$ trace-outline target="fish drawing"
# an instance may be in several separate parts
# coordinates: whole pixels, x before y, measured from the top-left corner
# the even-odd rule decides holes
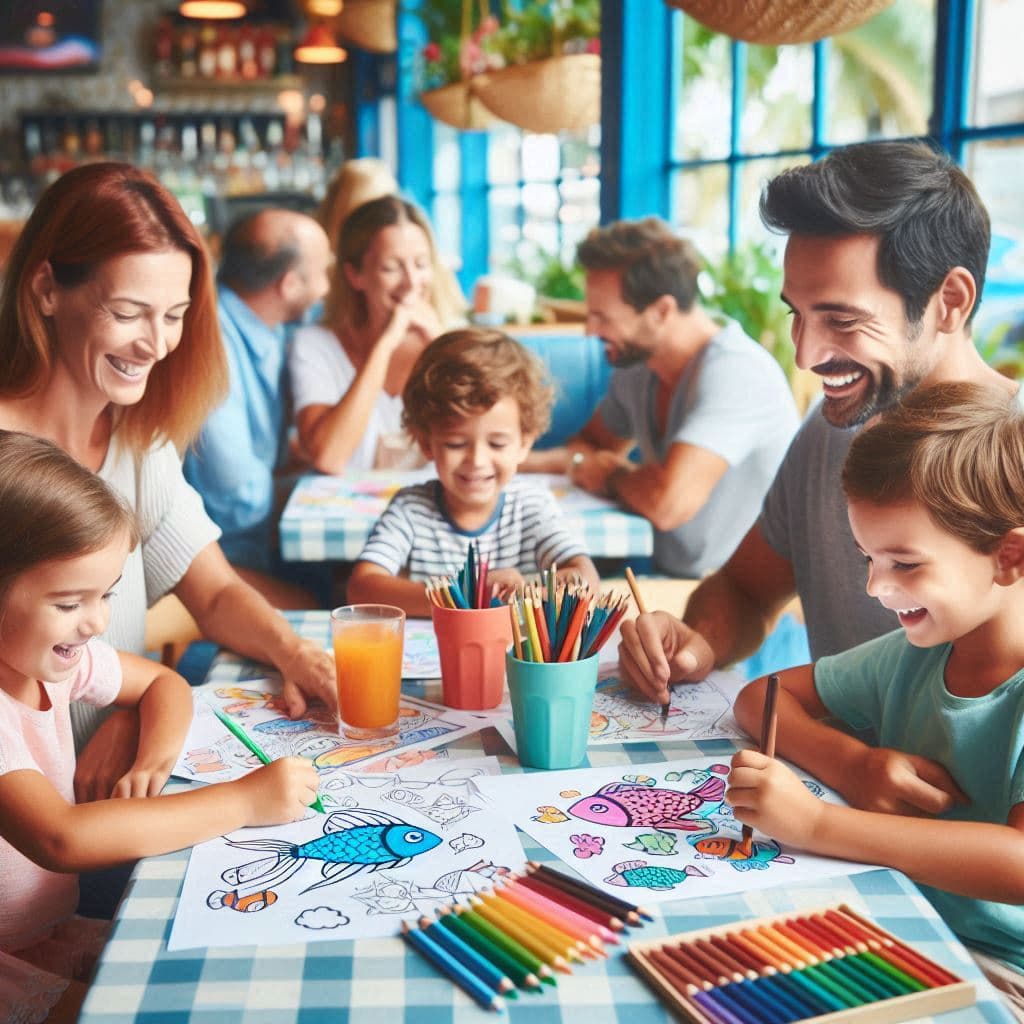
[[[301,844],[270,838],[247,841],[226,840],[230,846],[240,849],[271,852],[270,856],[225,871],[221,877],[230,885],[240,887],[276,885],[289,878],[308,861],[321,861],[323,879],[301,891],[307,892],[355,875],[361,872],[401,866],[442,843],[439,836],[386,813],[362,808],[350,810],[332,812],[325,820],[323,835]]]
[[[779,844],[771,840],[764,842],[752,840],[749,851],[741,840],[725,837],[707,837],[690,840],[698,856],[727,861],[738,871],[756,870],[766,870],[770,863],[787,864],[795,863],[794,858],[782,854]]]
[[[613,783],[603,786],[594,794],[581,798],[568,808],[567,813],[588,822],[615,827],[635,827],[648,826],[660,829],[673,829],[685,831],[714,831],[714,826],[709,822],[701,820],[721,806],[726,786],[723,778],[703,772],[707,776],[696,788],[688,792],[624,783]]]
[[[627,848],[637,850],[652,855],[668,856],[676,853],[677,837],[670,833],[656,831],[652,833],[638,833],[635,837],[633,842],[622,844]]]
[[[207,898],[207,905],[212,909],[226,908],[242,913],[259,911],[271,905],[277,901],[278,897],[275,891],[268,889],[264,889],[242,896],[237,889],[229,891],[221,890],[214,890]]]
[[[706,877],[705,873],[692,865],[688,865],[682,869],[664,866],[652,866],[641,860],[621,862],[613,867],[613,874],[604,879],[606,883],[620,886],[641,887],[659,890],[670,890],[691,876]]]

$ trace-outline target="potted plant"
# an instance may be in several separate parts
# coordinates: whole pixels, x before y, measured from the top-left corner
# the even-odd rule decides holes
[[[450,0],[428,0],[417,11],[425,24],[430,40],[421,53],[421,76],[424,87],[420,93],[421,101],[431,115],[439,120],[462,130],[483,130],[495,123],[498,119],[483,106],[474,94],[472,78],[499,61],[490,44],[498,28],[498,21],[488,13],[485,0],[481,2],[477,23],[473,28],[472,0],[463,0],[461,10]]]
[[[529,131],[540,132],[579,131],[600,121],[600,0],[537,0],[520,10],[506,10],[502,24],[491,41],[491,49],[499,55],[505,66],[485,71],[474,80],[474,91],[488,109],[502,119]]]

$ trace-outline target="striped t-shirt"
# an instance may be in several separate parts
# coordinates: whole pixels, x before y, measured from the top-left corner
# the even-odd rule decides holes
[[[490,569],[515,568],[525,576],[585,553],[580,539],[567,527],[551,490],[518,476],[504,489],[492,518],[477,531],[462,531],[447,517],[441,484],[437,479],[401,489],[397,492],[373,529],[359,558],[380,566],[389,573],[419,580],[456,572],[465,563],[470,543],[477,540],[482,558],[489,560]]]

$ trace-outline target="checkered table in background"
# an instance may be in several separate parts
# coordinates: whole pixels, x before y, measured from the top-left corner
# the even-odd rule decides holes
[[[401,475],[381,473],[361,473],[357,477],[335,476],[307,476],[299,480],[282,514],[279,529],[281,557],[289,561],[352,561],[358,558],[369,533],[387,503],[387,482],[404,483],[422,478],[422,473]],[[566,523],[581,536],[587,554],[596,558],[638,558],[650,556],[653,550],[653,529],[647,519],[612,508],[576,509],[569,499],[564,504]]]
[[[441,1024],[487,1020],[484,1011],[397,938],[273,946],[196,949],[167,953],[166,944],[188,860],[187,850],[138,863],[80,1018],[80,1024],[388,1024]],[[688,899],[659,905],[655,921],[629,933],[635,939],[648,939],[740,920],[846,901],[932,958],[978,986],[977,1005],[941,1016],[942,1024],[996,1024],[1013,1020],[966,952],[913,884],[897,872],[879,871],[710,899]],[[579,966],[571,976],[560,976],[557,988],[507,1001],[509,1020],[537,1024],[660,1024],[672,1019],[651,992],[634,974],[619,951],[607,959]],[[729,756],[734,747],[726,741],[597,747],[588,755],[591,766],[640,764],[696,755]],[[451,745],[453,757],[498,755],[504,773],[522,770],[494,729],[488,728]],[[221,655],[209,676],[218,685],[241,680],[259,669],[250,662]],[[329,625],[326,612],[290,613],[289,617],[300,633],[327,645]],[[526,858],[551,862],[551,854],[521,834]],[[422,693],[421,687],[406,682],[409,693]]]

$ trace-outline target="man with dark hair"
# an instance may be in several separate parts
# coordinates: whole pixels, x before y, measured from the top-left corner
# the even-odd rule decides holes
[[[229,365],[230,389],[227,400],[210,415],[196,444],[185,456],[185,476],[202,496],[208,513],[222,529],[221,546],[232,565],[277,607],[312,607],[316,603],[308,594],[278,578],[285,570],[277,555],[275,535],[275,470],[286,460],[288,415],[283,376],[286,363],[287,324],[299,321],[326,294],[332,257],[326,233],[313,218],[285,209],[265,209],[235,221],[225,234],[218,277],[218,316]]]
[[[702,679],[713,666],[727,664],[755,651],[794,592],[801,598],[813,660],[833,654],[899,627],[897,616],[865,593],[867,566],[851,535],[839,476],[854,430],[861,425],[921,384],[968,380],[1014,393],[1018,386],[985,364],[972,342],[970,324],[981,295],[989,246],[989,218],[970,180],[950,160],[921,143],[883,142],[860,144],[836,150],[818,162],[788,170],[769,182],[762,194],[761,212],[766,225],[787,234],[782,298],[790,308],[797,365],[821,376],[823,393],[820,411],[812,411],[793,441],[765,499],[761,515],[723,567],[703,581],[690,597],[683,621],[656,612],[624,627],[620,658],[624,674],[656,699],[666,699],[668,682]]]
[[[568,472],[586,491],[611,497],[651,521],[655,529],[654,562],[659,570],[681,577],[697,577],[721,565],[754,520],[763,497],[797,425],[796,409],[785,376],[773,357],[732,322],[721,325],[698,302],[699,257],[692,245],[655,217],[594,229],[578,247],[578,259],[586,271],[587,328],[603,342],[608,360],[615,366],[608,392],[584,427],[564,448],[535,454],[528,463],[531,469]],[[627,458],[634,445],[640,448],[640,464]]]

